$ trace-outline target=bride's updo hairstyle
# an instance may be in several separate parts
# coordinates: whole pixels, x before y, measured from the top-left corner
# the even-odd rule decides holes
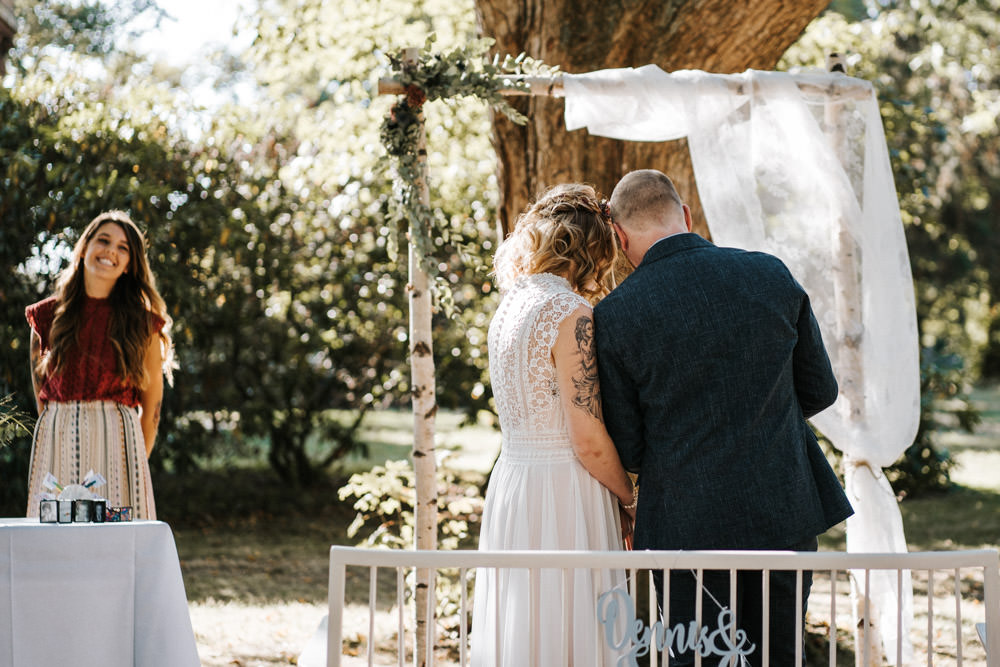
[[[552,187],[518,217],[513,231],[497,250],[494,259],[494,272],[501,290],[507,290],[524,274],[551,273],[565,276],[574,290],[592,302],[607,294],[611,287],[611,271],[616,258],[616,242],[606,204],[600,201],[596,192],[590,185],[565,184]]]

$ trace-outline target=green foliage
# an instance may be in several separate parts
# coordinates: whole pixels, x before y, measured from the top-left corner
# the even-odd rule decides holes
[[[950,472],[953,462],[946,450],[940,450],[928,443],[915,442],[894,465],[886,470],[886,475],[897,498],[916,497],[930,493],[947,491],[951,485]]]
[[[388,74],[389,53],[427,42],[432,34],[440,51],[458,56],[477,40],[473,2],[387,0],[379,3],[284,1],[262,4],[246,21],[259,37],[246,56],[246,66],[260,84],[261,106],[272,120],[295,136],[294,155],[281,169],[282,181],[328,216],[324,228],[336,227],[356,239],[351,248],[360,251],[375,245],[383,259],[363,271],[370,285],[369,303],[391,311],[374,320],[362,316],[362,325],[390,331],[396,342],[385,353],[399,377],[390,401],[406,400],[408,388],[405,263],[398,261],[396,250],[401,244],[394,206],[394,179],[385,174],[386,158],[379,131],[395,99],[377,95],[377,79]],[[460,409],[471,415],[490,408],[486,363],[485,330],[497,296],[487,272],[495,242],[496,197],[495,156],[490,142],[490,116],[477,99],[453,98],[424,104],[433,233],[422,255],[434,257],[429,273],[434,275],[440,312],[433,317],[438,401],[442,407]],[[469,63],[473,72],[493,65]],[[425,49],[424,60],[436,58]]]
[[[990,318],[988,328],[986,349],[982,357],[980,369],[982,376],[989,378],[1000,378],[1000,319],[995,312],[991,312],[992,317]]]
[[[379,548],[410,549],[414,547],[414,518],[415,484],[413,468],[409,461],[390,461],[367,472],[354,474],[339,491],[340,501],[352,501],[357,513],[347,532],[348,538],[358,538],[358,546]],[[467,478],[469,474],[450,467],[445,457],[437,466],[438,549],[452,550],[468,546],[479,532],[470,530],[470,524],[478,520],[482,513],[483,501],[477,480]],[[461,590],[461,581],[456,572],[441,571],[435,617],[452,639],[458,637]],[[415,571],[408,572],[407,600],[411,605]],[[473,583],[470,578],[466,583],[470,592]]]
[[[23,36],[30,36],[30,48],[17,51],[11,62],[24,74],[29,66],[37,63],[41,50],[59,49],[92,56],[106,56],[117,50],[117,44],[122,37],[138,34],[129,25],[139,17],[149,18],[152,25],[157,25],[166,13],[157,6],[156,0],[117,0],[113,3],[94,0],[83,0],[79,2],[54,1],[40,2],[33,0],[15,0],[15,14],[18,18],[17,33]]]
[[[45,30],[21,32],[11,58],[20,63],[0,92],[0,259],[13,270],[0,275],[0,392],[17,394],[22,411],[32,412],[24,306],[47,295],[80,228],[102,209],[126,208],[148,234],[150,261],[171,314],[180,367],[165,394],[163,417],[152,466],[184,471],[228,454],[261,452],[288,483],[311,483],[323,468],[361,444],[355,438],[366,412],[409,400],[405,273],[389,252],[395,236],[389,213],[392,187],[379,170],[378,128],[390,102],[370,94],[386,59],[371,46],[399,39],[420,43],[433,31],[454,46],[474,33],[473,9],[429,0],[386,13],[386,4],[271,2],[242,19],[259,37],[242,62],[223,74],[223,85],[255,75],[255,86],[238,105],[221,96],[204,102],[178,85],[179,74],[104,44],[129,32],[98,5],[46,2],[45,20],[74,21],[73,45],[56,40]],[[437,239],[439,279],[450,285],[456,309],[454,319],[435,317],[440,405],[476,412],[487,408],[485,331],[495,294],[485,272],[495,219],[494,164],[483,107],[460,103],[428,109],[434,214],[448,232]],[[0,453],[4,492],[23,497],[30,438],[21,437]],[[138,0],[120,8],[122,20],[130,20],[151,3]],[[73,8],[93,12],[86,21]]]
[[[30,418],[19,410],[13,400],[13,395],[0,396],[0,448],[4,447],[14,440],[16,436],[30,434],[32,429],[32,422]]]
[[[431,51],[435,39],[431,35],[424,47],[412,61],[406,59],[403,50],[388,55],[393,76],[403,87],[407,94],[399,96],[381,126],[380,136],[393,169],[389,169],[388,177],[396,180],[395,194],[397,231],[414,244],[421,267],[433,278],[439,276],[437,268],[442,251],[436,245],[443,240],[445,253],[451,236],[448,223],[435,217],[431,209],[420,197],[424,178],[418,154],[422,108],[426,101],[442,100],[449,101],[462,97],[475,97],[485,102],[515,123],[524,124],[528,119],[511,106],[500,91],[504,86],[527,90],[527,84],[509,77],[514,74],[555,72],[523,54],[515,58],[508,55],[501,64],[498,55],[491,62],[485,59],[494,41],[490,39],[479,39],[466,46],[457,47],[445,52]],[[435,283],[437,301],[445,303],[447,314],[452,315],[450,290],[447,281],[439,281]]]
[[[951,484],[949,472],[953,462],[946,449],[940,449],[936,440],[939,432],[956,428],[971,432],[980,420],[980,415],[969,399],[963,358],[949,351],[943,345],[921,349],[921,418],[914,442],[894,465],[886,469],[887,476],[895,492],[902,497],[913,497],[928,493],[947,490]]]
[[[53,276],[77,230],[102,208],[126,207],[147,232],[151,262],[172,316],[180,366],[164,400],[164,426],[153,462],[185,469],[213,449],[223,433],[269,438],[269,462],[290,481],[310,482],[314,472],[352,449],[360,418],[345,427],[328,413],[331,408],[355,409],[360,416],[399,383],[400,373],[391,359],[402,312],[369,301],[372,290],[364,269],[386,261],[376,246],[352,253],[350,234],[326,233],[307,218],[311,207],[288,193],[275,175],[274,155],[255,148],[244,136],[217,129],[208,147],[199,147],[140,122],[126,109],[108,109],[97,115],[86,104],[57,111],[29,103],[10,115],[28,120],[18,136],[8,124],[5,136],[20,143],[4,147],[7,186],[21,186],[0,205],[6,242],[16,231],[18,240],[3,244],[12,264],[26,269],[6,278],[20,289],[5,290],[11,346],[5,346],[5,368],[25,368],[18,376],[19,388],[27,387],[27,328],[23,318],[23,306],[49,292]],[[328,445],[312,460],[306,452],[307,440],[315,435]],[[47,257],[32,259],[33,248],[49,243]],[[344,251],[356,262],[341,261]],[[10,109],[19,102],[3,99]]]
[[[859,21],[868,17],[868,8],[866,0],[833,0],[825,11],[837,13],[852,21]]]
[[[970,400],[964,360],[958,355],[947,351],[944,346],[921,349],[921,411],[918,430],[913,442],[893,465],[885,469],[888,481],[899,498],[911,498],[949,490],[951,486],[950,471],[954,463],[948,451],[940,447],[938,440],[943,432],[958,430],[972,432],[981,419],[981,414]],[[816,432],[822,449],[836,471],[841,475],[843,455],[821,434]]]
[[[354,474],[338,492],[341,501],[353,499],[353,508],[358,512],[347,533],[350,538],[361,536],[359,546],[402,549],[409,549],[414,547],[414,471],[409,461],[389,461],[366,472]],[[477,484],[467,479],[468,473],[449,467],[446,458],[437,465],[439,533],[438,538],[439,549],[452,550],[467,544],[472,535],[468,525],[481,515],[483,499],[479,493]]]
[[[509,78],[516,74],[540,72],[543,68],[542,64],[522,54],[516,58],[507,56],[502,63],[497,55],[491,62],[486,58],[495,41],[488,38],[474,40],[468,46],[458,46],[446,51],[436,52],[432,50],[435,39],[432,34],[427,40],[414,62],[407,62],[403,50],[388,54],[391,72],[410,95],[419,95],[420,99],[410,107],[419,107],[426,101],[469,96],[478,98],[506,116],[514,123],[525,124],[528,119],[511,106],[501,91],[504,86],[528,91],[528,84]]]

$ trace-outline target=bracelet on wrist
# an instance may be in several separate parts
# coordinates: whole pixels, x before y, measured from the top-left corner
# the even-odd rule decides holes
[[[629,504],[624,504],[619,498],[619,503],[623,509],[628,510],[632,510],[636,509],[638,500],[639,491],[637,486],[633,486],[632,493],[632,502]]]

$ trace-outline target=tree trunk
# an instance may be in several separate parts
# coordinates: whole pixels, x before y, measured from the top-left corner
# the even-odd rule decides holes
[[[7,52],[12,46],[16,28],[16,18],[14,12],[12,0],[0,0],[0,76],[4,75],[6,71],[5,65]]]
[[[569,73],[655,64],[667,71],[694,69],[724,73],[773,68],[787,48],[798,38],[808,23],[828,5],[830,0],[803,0],[793,3],[782,0],[693,0],[625,0],[591,4],[572,0],[476,0],[481,33],[496,40],[495,50],[502,55],[524,53]],[[534,97],[514,102],[529,119],[527,126],[517,126],[498,114],[494,116],[494,142],[499,157],[500,217],[505,235],[527,203],[550,185],[570,181],[589,182],[607,196],[622,174],[637,168],[656,168],[671,176],[683,198],[692,206],[696,232],[708,236],[686,142],[644,143],[620,141],[591,136],[585,131],[566,132],[563,117],[564,104],[561,99]]]

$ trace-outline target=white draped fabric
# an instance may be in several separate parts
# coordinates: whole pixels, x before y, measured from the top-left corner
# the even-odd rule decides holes
[[[848,552],[906,551],[899,508],[881,468],[892,464],[913,441],[919,420],[919,353],[912,281],[907,249],[877,101],[871,84],[839,74],[797,74],[751,71],[736,76],[691,71],[667,72],[652,66],[564,76],[566,129],[586,128],[593,134],[631,141],[662,141],[687,137],[699,194],[714,243],[763,251],[779,256],[809,293],[842,391],[836,404],[811,420],[847,458],[846,486],[856,513],[847,523]],[[870,598],[883,615],[878,622],[887,656],[895,664],[897,651],[896,578],[872,577]],[[907,631],[912,620],[912,587],[904,580],[904,662],[912,654]]]

